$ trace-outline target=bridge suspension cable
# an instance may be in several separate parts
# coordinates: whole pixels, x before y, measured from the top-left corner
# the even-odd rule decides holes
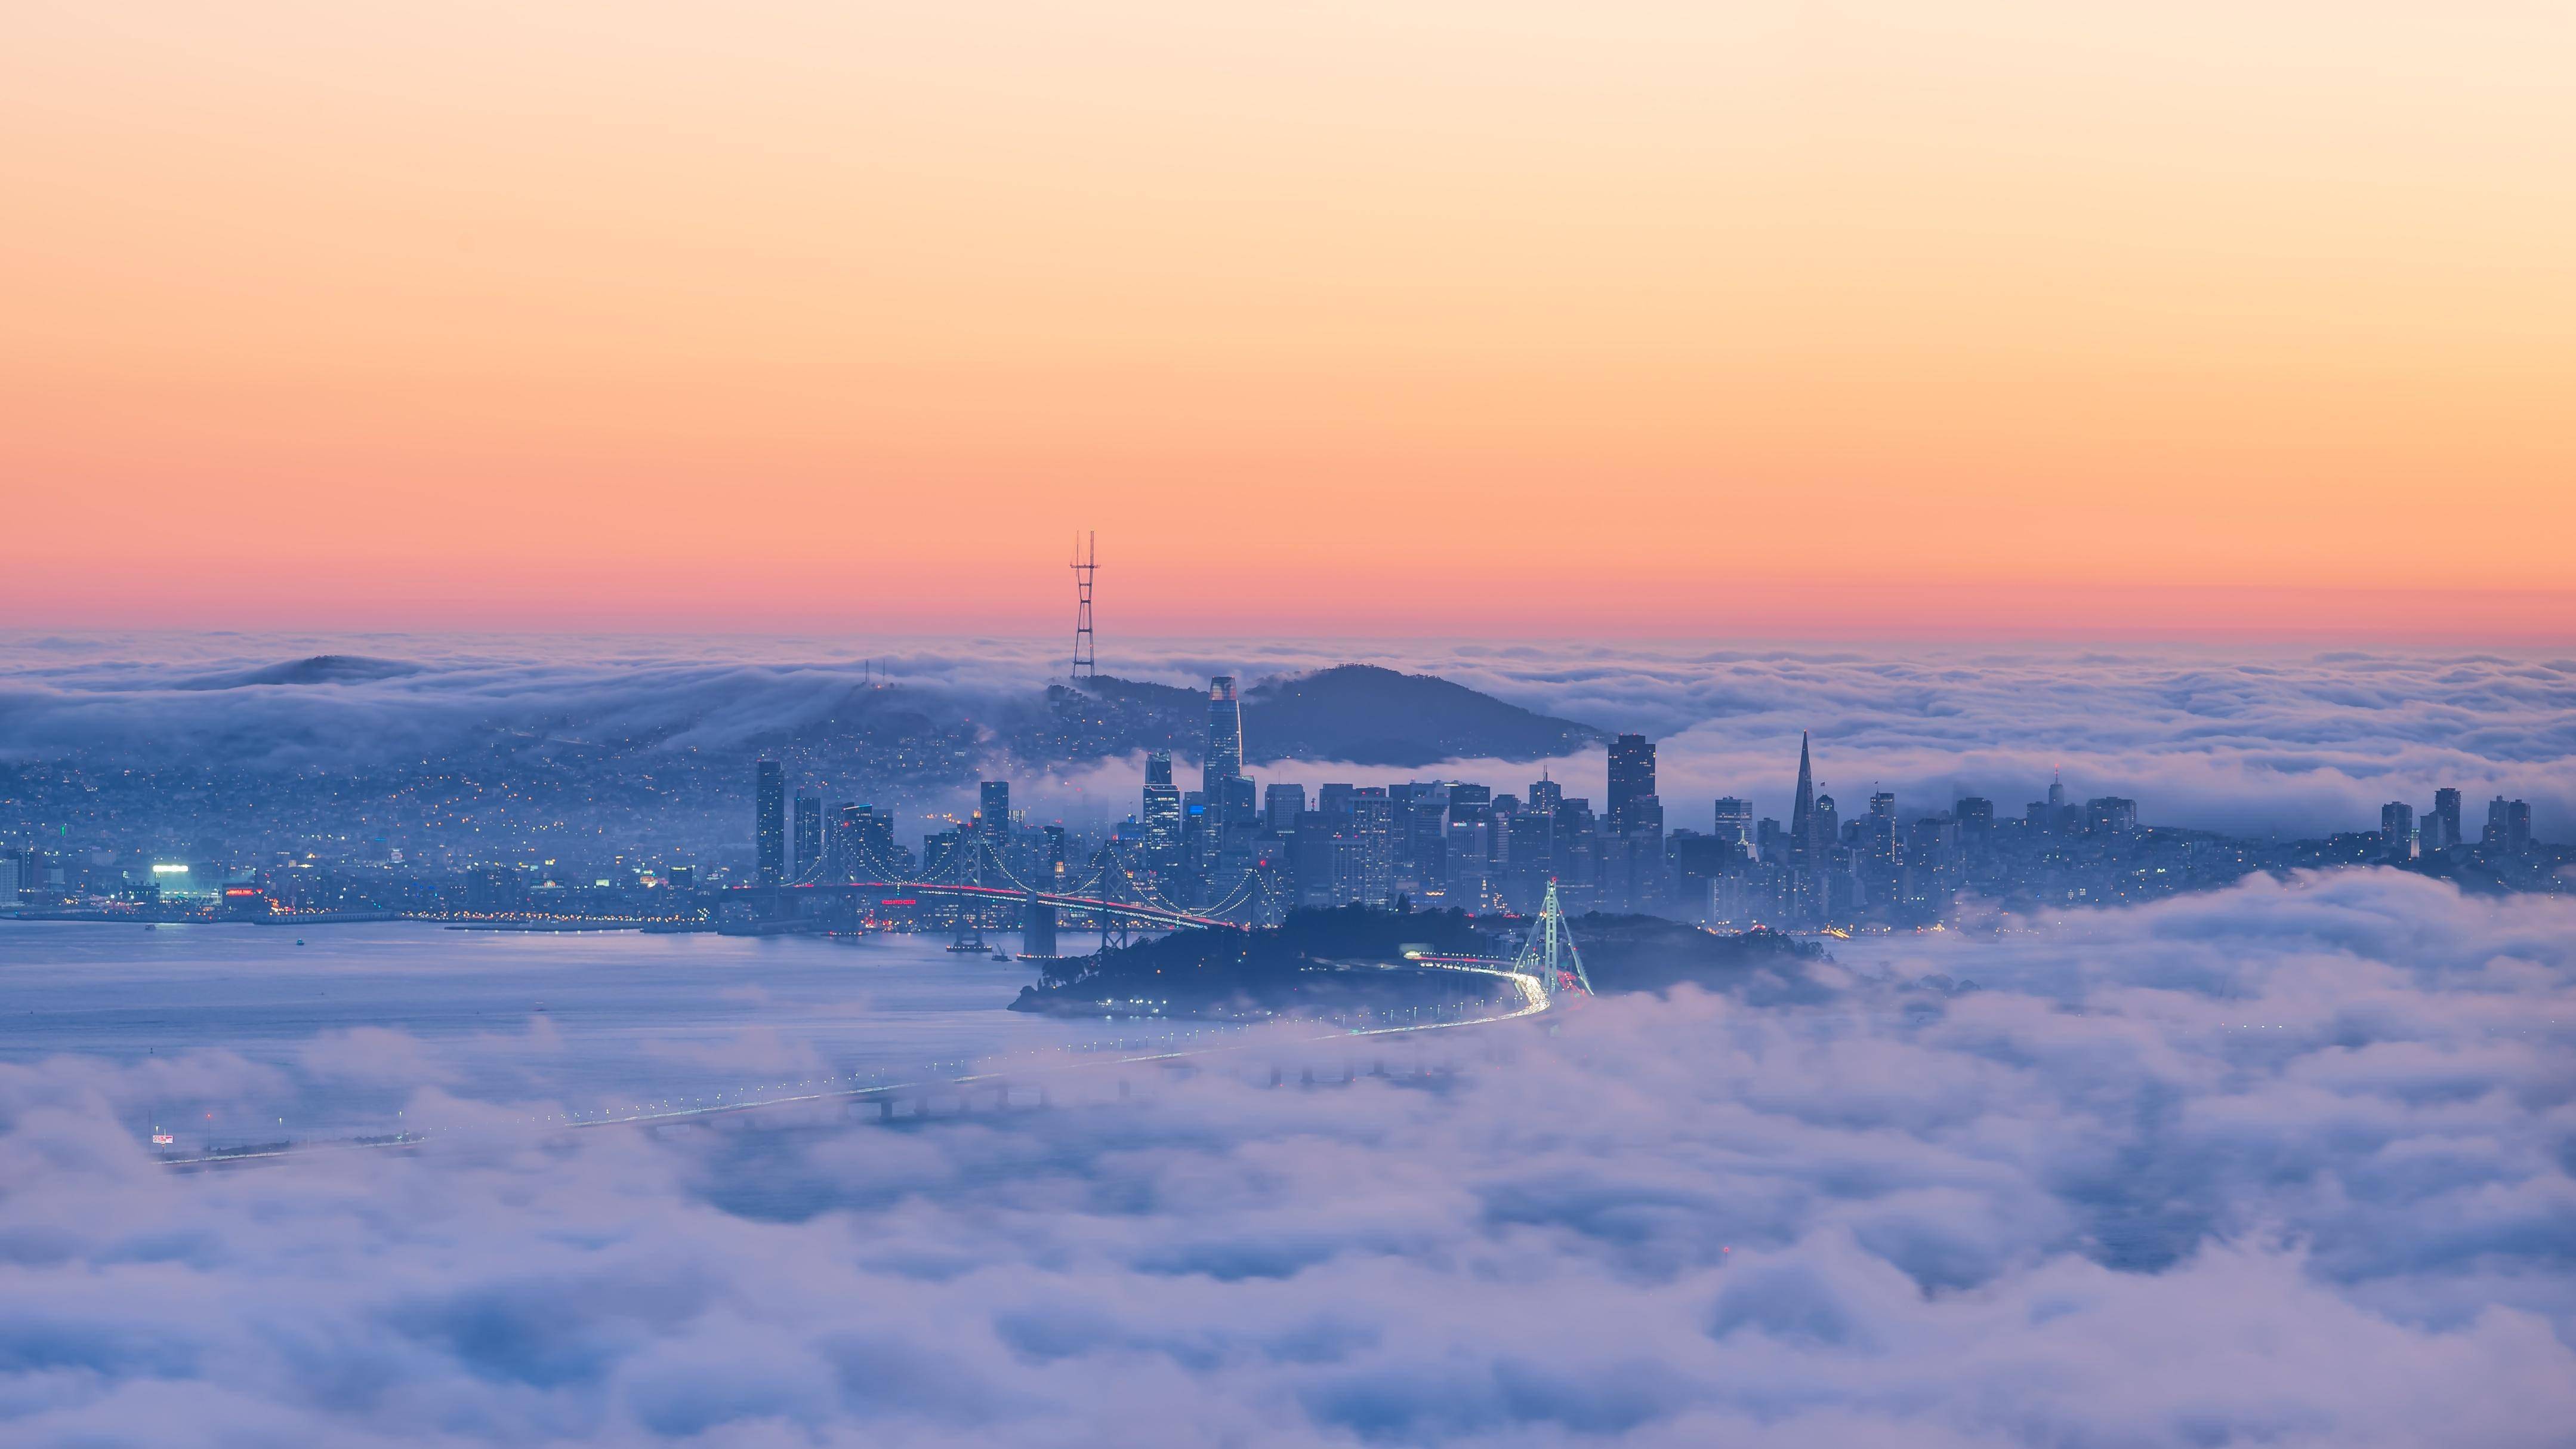
[[[1563,922],[1556,880],[1550,878],[1539,917],[1510,965],[1513,970],[1536,977],[1548,993],[1570,988],[1587,995],[1594,994],[1571,931]]]

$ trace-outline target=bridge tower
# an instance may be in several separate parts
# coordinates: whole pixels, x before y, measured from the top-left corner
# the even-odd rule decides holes
[[[1594,994],[1570,929],[1563,921],[1556,880],[1550,878],[1539,917],[1512,963],[1512,970],[1536,977],[1551,995],[1561,989],[1573,988],[1586,995]]]
[[[1032,885],[1025,894],[1021,959],[1028,960],[1052,959],[1056,957],[1056,908],[1054,904],[1040,899],[1038,891]]]
[[[961,890],[957,897],[950,951],[982,953],[990,949],[982,936],[976,895]],[[984,843],[980,832],[971,830],[963,833],[950,854],[953,870],[956,879],[952,884],[965,886],[981,884],[981,853]]]

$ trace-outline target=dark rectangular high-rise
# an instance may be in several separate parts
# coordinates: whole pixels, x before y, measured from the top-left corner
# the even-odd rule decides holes
[[[982,781],[979,788],[979,808],[978,817],[980,828],[997,846],[1007,841],[1009,832],[1010,788],[1008,781]]]
[[[1169,875],[1180,870],[1184,823],[1182,795],[1173,780],[1170,753],[1159,751],[1148,753],[1139,819],[1148,866]]]
[[[1384,787],[1361,787],[1353,791],[1350,801],[1352,813],[1351,835],[1360,842],[1360,900],[1370,905],[1385,905],[1393,896],[1393,801]]]
[[[2433,809],[2418,822],[2423,850],[2427,853],[2459,847],[2464,841],[2460,792],[2457,788],[2444,787],[2436,789]]]
[[[1750,801],[1737,797],[1720,797],[1714,803],[1714,834],[1719,840],[1731,842],[1742,850],[1749,851],[1753,843],[1753,809]]]
[[[1297,816],[1304,812],[1306,803],[1305,786],[1297,783],[1274,783],[1264,788],[1264,825],[1273,834],[1287,834],[1294,832]]]
[[[1641,734],[1620,734],[1609,746],[1605,824],[1615,833],[1631,828],[1630,802],[1657,794],[1655,745]]]
[[[1531,783],[1525,808],[1532,813],[1552,814],[1563,801],[1563,792],[1561,784],[1547,777],[1544,770],[1542,780]]]
[[[2507,799],[2499,795],[2490,802],[2487,822],[2480,842],[2489,851],[2518,856],[2528,852],[2530,845],[2529,807],[2526,801]]]
[[[2392,857],[2403,858],[2411,854],[2415,833],[2415,813],[2412,806],[2404,802],[2388,802],[2382,807],[2381,834],[2383,849]]]
[[[787,859],[786,793],[783,768],[779,762],[763,760],[757,763],[755,829],[758,881],[765,885],[776,885],[785,878]]]

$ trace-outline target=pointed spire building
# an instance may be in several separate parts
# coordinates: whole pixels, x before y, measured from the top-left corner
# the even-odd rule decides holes
[[[1812,857],[1816,821],[1813,778],[1808,735],[1802,731],[1801,749],[1793,808],[1789,831],[1793,861],[1802,864]]]

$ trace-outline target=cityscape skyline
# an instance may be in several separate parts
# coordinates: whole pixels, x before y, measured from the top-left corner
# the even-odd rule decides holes
[[[1705,830],[1669,820],[1657,780],[1656,741],[1636,732],[1608,737],[1601,752],[1602,812],[1543,767],[1524,795],[1461,779],[1321,783],[1309,803],[1306,782],[1248,777],[1244,719],[1235,676],[1213,675],[1203,693],[1199,791],[1178,788],[1172,749],[1147,752],[1138,808],[1114,825],[1039,824],[1014,807],[1011,780],[982,778],[966,816],[912,817],[886,803],[834,798],[824,777],[763,758],[753,768],[747,854],[650,846],[543,861],[501,849],[442,864],[463,874],[353,883],[345,869],[390,863],[381,855],[276,853],[274,865],[144,858],[91,843],[87,855],[0,842],[0,898],[46,911],[178,907],[236,917],[364,912],[700,920],[713,929],[746,886],[773,893],[754,902],[762,927],[859,925],[862,900],[837,895],[819,917],[778,891],[877,884],[874,925],[919,925],[918,912],[881,919],[887,901],[931,885],[1029,891],[1025,956],[1053,957],[1056,919],[1034,892],[1063,892],[1076,875],[1187,919],[1275,926],[1295,909],[1418,904],[1484,916],[1526,915],[1562,894],[1569,909],[1660,916],[1723,930],[1848,931],[1948,926],[1968,895],[1994,908],[2124,904],[2288,868],[2396,864],[2498,889],[2563,890],[2565,853],[2535,835],[2529,803],[2496,794],[2473,837],[2457,787],[2437,787],[2428,806],[2385,802],[2374,829],[2268,845],[2142,823],[2137,800],[2109,794],[2074,802],[2055,771],[2043,797],[2000,819],[1991,798],[1960,793],[1946,806],[1905,804],[1878,788],[1849,820],[1815,769],[1812,732],[1801,733],[1786,827],[1737,795],[1712,799]],[[1077,715],[1104,702],[1063,690],[1055,706]],[[955,910],[960,950],[969,939],[970,912]]]

